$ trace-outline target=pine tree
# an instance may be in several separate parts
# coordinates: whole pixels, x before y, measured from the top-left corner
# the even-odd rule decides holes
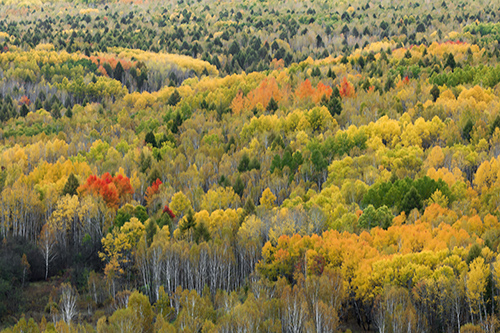
[[[272,96],[266,108],[267,111],[273,113],[278,109],[278,104]]]
[[[243,190],[244,192],[245,185],[240,176],[239,174],[233,186],[233,191],[241,197],[243,194]]]
[[[20,109],[20,113],[21,117],[26,117],[26,116],[29,112],[29,110],[27,106],[25,105],[27,104],[23,104]]]
[[[439,98],[440,94],[440,91],[437,85],[433,85],[433,86],[430,91],[431,94],[433,98],[433,102],[436,102],[437,98]]]
[[[170,96],[167,103],[169,104],[167,105],[175,106],[180,102],[181,98],[181,97],[176,88],[173,93]]]
[[[62,194],[63,196],[68,194],[72,196],[77,194],[77,190],[80,185],[77,178],[76,177],[72,172],[69,176],[67,181],[63,189]]]

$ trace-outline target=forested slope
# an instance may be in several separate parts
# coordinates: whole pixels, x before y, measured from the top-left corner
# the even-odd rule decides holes
[[[500,137],[498,41],[500,30],[497,15],[499,3],[440,1],[389,3],[272,1],[213,2],[181,1],[108,3],[3,1],[0,7],[0,325],[7,332],[38,331],[329,332],[352,330],[435,332],[445,331],[494,332],[498,321],[500,277]]]

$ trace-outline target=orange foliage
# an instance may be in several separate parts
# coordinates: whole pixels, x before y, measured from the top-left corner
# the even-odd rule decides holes
[[[244,107],[244,99],[243,92],[240,90],[239,90],[236,96],[233,100],[230,107],[233,113],[234,114],[239,116]]]
[[[99,65],[98,70],[102,76],[108,76],[108,73],[107,72],[102,65]]]
[[[323,96],[330,98],[333,90],[330,86],[325,85],[321,82],[317,85],[316,89],[312,87],[311,82],[307,79],[301,83],[295,92],[297,99],[302,101],[304,100],[311,99],[312,102],[316,104],[320,102]]]
[[[244,103],[245,109],[250,110],[257,106],[259,104],[265,108],[268,104],[272,96],[275,101],[279,103],[282,100],[283,96],[282,92],[281,92],[275,79],[271,77],[263,80],[259,86],[255,89],[249,92],[245,99]]]
[[[285,64],[283,59],[277,60],[278,59],[273,59],[270,67],[275,70],[279,70],[283,69]]]
[[[82,195],[96,195],[101,196],[109,207],[118,208],[120,204],[126,202],[134,191],[130,183],[130,179],[120,174],[114,177],[112,177],[109,173],[105,173],[99,178],[98,176],[94,175],[89,176],[84,184],[79,187],[78,192]]]
[[[338,87],[340,95],[343,98],[350,98],[355,97],[355,89],[353,85],[348,81],[346,77],[344,77],[341,83]]]
[[[408,76],[406,76],[398,82],[396,86],[398,88],[402,88],[402,87],[407,85],[409,84],[409,80]]]
[[[25,95],[23,96],[19,99],[19,104],[21,105],[26,104],[24,105],[29,106],[31,103],[30,99]]]
[[[120,62],[124,70],[129,70],[134,66],[135,66],[137,62],[135,62],[125,59],[119,59],[112,55],[100,55],[98,56],[90,56],[89,59],[90,60],[96,65],[100,67],[105,63],[108,63],[113,70],[115,69],[118,62]],[[102,72],[100,69],[98,71]],[[103,67],[104,73],[105,71]]]

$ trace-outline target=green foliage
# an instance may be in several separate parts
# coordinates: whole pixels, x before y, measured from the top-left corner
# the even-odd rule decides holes
[[[439,89],[436,85],[433,85],[432,90],[431,88],[430,92],[433,98],[433,102],[436,102],[437,98],[439,98],[440,94],[440,90]]]
[[[62,194],[63,196],[69,194],[70,196],[77,195],[77,190],[80,185],[78,180],[74,174],[72,172],[69,176],[67,181],[63,189]]]
[[[394,217],[392,213],[386,205],[382,206],[377,209],[375,209],[373,205],[370,204],[364,209],[363,214],[359,217],[358,222],[358,227],[365,229],[370,229],[374,227],[378,226],[384,229],[386,229],[392,225],[392,221]]]
[[[414,208],[420,210],[423,206],[424,201],[428,200],[437,189],[446,197],[449,203],[453,202],[454,198],[451,191],[446,183],[442,180],[436,181],[426,176],[413,181],[411,178],[399,179],[393,182],[386,182],[375,184],[370,188],[363,198],[362,205],[366,207],[372,204],[376,210],[384,205],[390,208],[394,208],[398,214],[403,211],[407,214]]]
[[[181,98],[181,97],[176,88],[173,93],[170,96],[167,103],[169,104],[167,105],[175,106],[180,102]]]
[[[239,174],[233,186],[233,191],[241,197],[242,197],[244,189],[245,189],[245,185],[242,180]]]

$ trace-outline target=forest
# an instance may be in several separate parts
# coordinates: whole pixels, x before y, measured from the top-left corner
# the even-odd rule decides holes
[[[199,0],[0,0],[0,332],[81,332],[497,332],[500,328],[500,5],[497,1],[432,0],[418,1],[317,0],[313,1],[271,0],[217,1]]]

